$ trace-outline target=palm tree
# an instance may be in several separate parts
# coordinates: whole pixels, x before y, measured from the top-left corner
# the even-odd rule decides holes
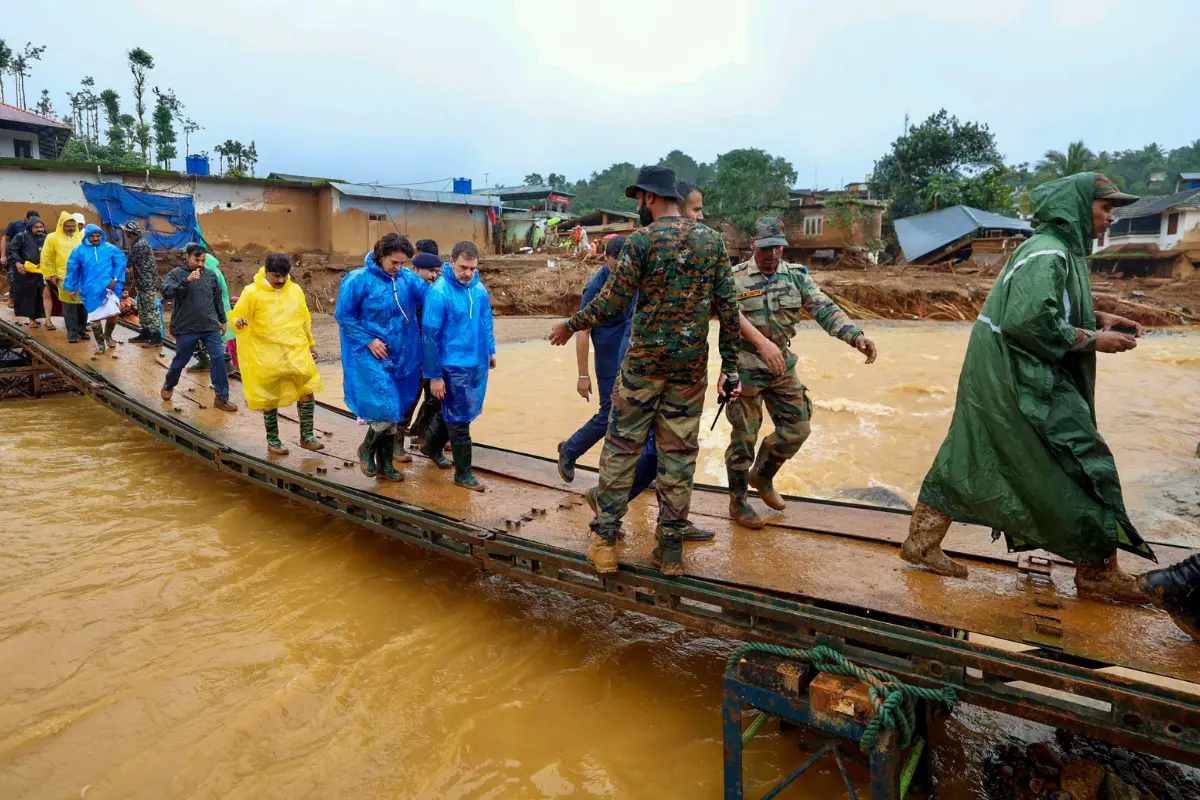
[[[1083,141],[1078,141],[1070,144],[1065,154],[1060,151],[1054,150],[1047,151],[1043,159],[1037,166],[1037,173],[1045,180],[1051,180],[1091,170],[1095,165],[1097,161],[1095,154],[1086,147]]]

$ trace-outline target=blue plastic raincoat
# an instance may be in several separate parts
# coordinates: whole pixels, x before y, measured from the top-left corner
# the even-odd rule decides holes
[[[91,245],[87,238],[93,233],[99,233],[104,237],[103,229],[90,223],[85,229],[82,243],[73,250],[68,260],[66,276],[62,288],[64,292],[78,292],[86,310],[90,313],[99,308],[105,301],[109,284],[116,279],[116,284],[112,290],[119,300],[122,296],[126,273],[127,259],[123,251],[103,238],[99,245]]]
[[[429,286],[411,270],[403,268],[393,277],[376,264],[372,254],[368,253],[362,268],[352,271],[342,280],[335,313],[340,329],[344,397],[348,407],[360,418],[369,422],[401,422],[418,397],[421,380],[420,338],[416,308],[425,299]],[[387,356],[379,360],[366,348],[374,338],[386,344]]]
[[[444,264],[442,275],[430,288],[423,307],[422,327],[425,377],[433,379],[442,378],[446,385],[446,395],[442,404],[443,417],[449,423],[470,423],[482,412],[486,391],[490,358],[496,351],[490,297],[477,272],[469,283],[464,285],[455,277],[450,264]]]

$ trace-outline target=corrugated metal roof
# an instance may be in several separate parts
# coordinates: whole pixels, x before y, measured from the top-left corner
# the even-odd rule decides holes
[[[1180,173],[1181,179],[1188,180],[1200,180],[1200,172],[1189,172],[1185,173]]]
[[[1032,228],[1029,222],[965,206],[961,205],[898,220],[894,226],[907,262],[913,262],[981,228],[1010,230],[1031,233]]]
[[[331,185],[343,194],[351,197],[370,198],[381,200],[406,201],[436,204],[459,205],[479,207],[489,207],[493,202],[486,196],[433,191],[398,187],[387,187],[368,184],[335,183]]]
[[[324,182],[329,183],[342,182],[338,179],[300,175],[277,172],[271,172],[267,177],[271,179],[305,183],[317,183]]]
[[[505,200],[513,201],[542,199],[551,194],[556,194],[573,198],[577,195],[565,190],[556,189],[546,186],[530,186],[515,187],[498,187],[476,191],[476,194],[486,194],[498,196]]]
[[[1117,219],[1146,217],[1160,214],[1178,206],[1189,205],[1200,205],[1200,189],[1192,189],[1167,196],[1151,197],[1146,197],[1128,206],[1114,209],[1113,214]]]
[[[71,130],[71,126],[59,121],[0,102],[0,121],[6,121],[48,127],[53,127],[64,130]]]

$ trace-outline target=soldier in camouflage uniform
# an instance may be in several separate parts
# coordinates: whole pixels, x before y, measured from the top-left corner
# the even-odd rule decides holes
[[[585,308],[556,326],[549,339],[556,345],[566,344],[577,330],[589,329],[618,316],[638,296],[630,342],[613,394],[611,415],[600,465],[597,514],[590,527],[598,536],[589,549],[588,558],[600,573],[617,572],[616,544],[641,448],[653,425],[659,461],[656,490],[660,507],[654,563],[665,575],[683,574],[682,533],[686,528],[698,445],[699,424],[707,382],[709,320],[715,311],[720,323],[719,345],[723,374],[733,376],[737,369],[738,317],[729,262],[721,236],[702,224],[680,216],[680,199],[673,170],[662,167],[644,167],[625,194],[637,199],[644,226],[630,235],[604,288]]]
[[[809,435],[812,405],[794,369],[798,358],[789,349],[804,310],[828,333],[864,353],[868,365],[876,359],[876,346],[829,297],[822,293],[803,267],[782,261],[781,256],[787,242],[781,220],[764,216],[755,222],[755,257],[733,268],[742,335],[738,366],[743,389],[740,398],[728,404],[727,413],[732,429],[726,460],[730,493],[730,515],[736,522],[751,528],[761,528],[765,522],[746,501],[747,485],[755,487],[769,507],[782,511],[786,504],[773,486],[773,478],[784,463],[797,453]],[[776,430],[765,439],[755,459],[755,448],[763,417],[764,402]]]

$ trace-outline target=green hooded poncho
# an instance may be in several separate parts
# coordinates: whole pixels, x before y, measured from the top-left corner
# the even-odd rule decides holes
[[[1098,566],[1119,547],[1153,560],[1154,556],[1127,516],[1112,453],[1097,429],[1095,414],[1096,352],[1074,350],[1077,328],[1095,331],[1096,320],[1085,256],[1093,236],[1091,212],[1095,173],[1082,173],[1041,185],[1032,194],[1036,233],[1015,251],[993,286],[973,327],[959,381],[957,400],[950,430],[921,488],[920,501],[959,520],[979,522],[1005,534],[1012,550],[1044,549],[1084,566]]]

